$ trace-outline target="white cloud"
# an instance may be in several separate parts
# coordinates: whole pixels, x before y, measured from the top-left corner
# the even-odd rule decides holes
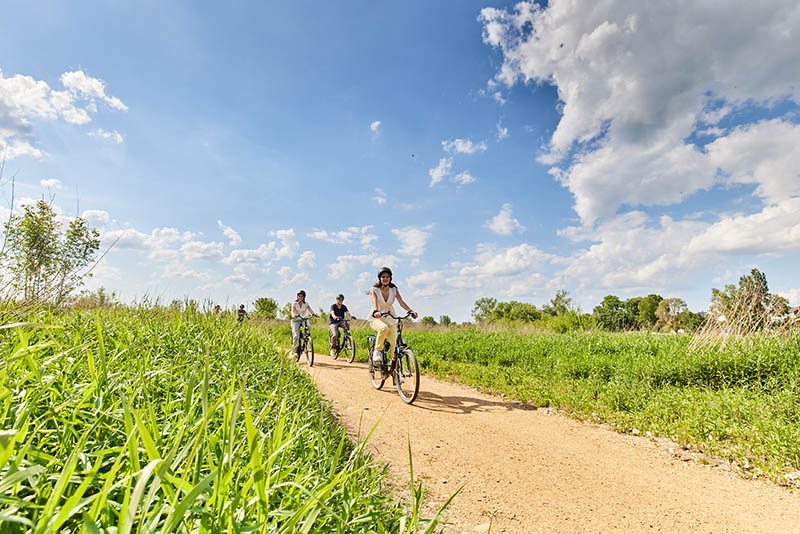
[[[329,279],[339,279],[347,274],[365,266],[370,265],[377,267],[387,266],[392,267],[397,266],[398,260],[394,255],[385,255],[365,254],[363,255],[342,255],[337,257],[335,263],[330,265],[330,272],[328,276]]]
[[[166,227],[153,229],[149,235],[131,228],[125,229],[105,231],[101,232],[101,242],[104,247],[112,246],[112,250],[136,250],[149,252],[149,258],[158,261],[176,261],[178,253],[176,247],[193,239],[197,234],[190,232],[180,232],[177,228]],[[92,213],[101,219],[107,217],[107,213],[103,212]]]
[[[445,140],[441,142],[444,150],[450,153],[472,154],[477,151],[485,151],[488,147],[486,142],[482,141],[478,143],[473,143],[470,139],[466,139],[455,138],[457,139]]]
[[[197,271],[191,269],[182,264],[177,263],[173,263],[165,266],[162,276],[165,278],[182,278],[186,279],[209,280],[210,278],[209,273]]]
[[[272,236],[277,237],[281,245],[279,249],[278,246],[274,241],[269,244],[275,246],[275,254],[277,258],[293,258],[296,254],[300,244],[295,238],[295,233],[293,229],[286,229],[270,232],[269,235]]]
[[[93,227],[102,226],[106,226],[110,221],[110,216],[107,211],[101,210],[85,210],[81,215],[87,222],[89,226]]]
[[[441,181],[447,176],[449,175],[452,167],[452,158],[441,158],[437,166],[429,170],[429,174],[431,178],[430,187],[434,186]]]
[[[275,250],[276,246],[273,241],[268,245],[263,243],[254,249],[238,249],[230,251],[227,257],[221,261],[225,264],[233,265],[261,263],[275,256]]]
[[[242,240],[238,232],[229,226],[224,225],[222,221],[218,219],[218,226],[223,233],[229,240],[229,246],[233,247],[237,247],[242,244]]]
[[[393,229],[392,232],[398,239],[401,243],[399,250],[401,254],[418,257],[424,253],[426,244],[432,235],[430,231],[433,227],[429,225],[425,227],[417,227],[411,226],[400,229]]]
[[[621,206],[679,203],[692,193],[712,187],[718,180],[717,169],[740,163],[746,167],[761,154],[774,154],[783,161],[791,159],[776,138],[760,137],[745,126],[707,154],[687,141],[695,132],[707,135],[725,135],[725,131],[709,130],[730,112],[754,106],[769,105],[784,99],[800,102],[800,86],[795,78],[800,69],[800,50],[792,44],[800,19],[800,5],[791,0],[770,0],[757,4],[729,4],[697,2],[683,5],[665,0],[644,2],[607,0],[593,4],[591,10],[578,1],[551,0],[545,8],[531,2],[520,2],[510,11],[488,8],[481,12],[484,42],[501,50],[504,60],[489,88],[523,82],[555,85],[563,113],[540,162],[559,165],[551,171],[575,196],[575,209],[587,226],[604,217],[613,217]],[[759,184],[759,194],[775,203],[770,187],[779,182],[780,195],[788,182],[797,182],[797,174],[783,174],[771,180],[757,175],[737,178],[734,171],[732,180],[746,179]],[[771,152],[759,152],[759,141],[769,144]],[[740,150],[735,154],[722,149],[739,143]],[[767,128],[775,133],[777,124]],[[783,173],[787,166],[777,163]]]
[[[476,178],[471,175],[468,170],[463,172],[455,175],[450,178],[452,182],[460,185],[464,185],[476,182]]]
[[[485,223],[485,226],[494,232],[500,235],[510,235],[516,232],[523,233],[526,228],[516,219],[512,217],[513,208],[510,203],[506,203],[501,206],[499,213],[491,219]]]
[[[373,133],[377,134],[379,133],[382,122],[378,120],[374,121],[370,124],[370,129]]]
[[[97,99],[104,101],[108,106],[117,110],[126,111],[129,109],[117,98],[106,94],[105,89],[105,81],[87,76],[81,69],[77,71],[65,72],[61,77],[61,82],[71,93],[77,96],[77,98],[94,100]]]
[[[51,179],[44,179],[40,180],[40,186],[50,189],[60,189],[63,187],[61,181],[52,177]]]
[[[373,198],[378,204],[379,205],[383,205],[387,202],[387,198],[386,194],[384,190],[380,188],[376,188],[374,189],[375,195]]]
[[[117,144],[122,144],[124,139],[122,135],[116,130],[109,132],[100,128],[88,134],[90,136],[99,137],[108,140],[112,141]]]
[[[497,140],[500,141],[510,136],[509,132],[507,127],[503,127],[500,121],[496,124],[497,138]]]
[[[34,132],[33,120],[37,119],[54,120],[61,119],[71,124],[82,125],[92,122],[90,114],[97,111],[95,100],[100,99],[112,108],[122,110],[127,109],[120,100],[105,93],[104,82],[86,75],[81,71],[65,73],[60,77],[67,90],[60,91],[52,89],[47,83],[29,76],[17,74],[6,78],[0,69],[0,153],[5,153],[7,159],[24,156],[39,158],[44,157],[46,153],[32,144],[30,140]]]
[[[788,299],[790,306],[795,306],[800,305],[800,288],[790,288],[792,289],[780,290],[774,292]]]
[[[306,271],[316,269],[317,265],[316,260],[316,254],[312,251],[305,251],[298,257],[297,267],[299,270]]]
[[[373,241],[377,240],[378,236],[369,232],[373,228],[372,224],[360,227],[350,227],[344,230],[336,231],[316,230],[308,234],[308,236],[317,239],[336,244],[348,244],[356,242],[360,243],[365,248],[369,248]]]
[[[191,241],[186,243],[181,247],[181,251],[187,261],[192,261],[201,260],[210,261],[221,260],[224,256],[224,244],[221,242],[212,242],[206,243],[198,241]]]

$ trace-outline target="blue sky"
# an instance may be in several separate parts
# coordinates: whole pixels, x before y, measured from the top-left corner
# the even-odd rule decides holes
[[[609,293],[625,297],[653,293],[684,298],[693,310],[706,309],[712,288],[733,282],[754,266],[766,271],[771,288],[800,305],[800,196],[799,53],[800,9],[793,1],[769,1],[766,6],[608,0],[587,3],[558,1],[543,4],[471,2],[239,3],[233,7],[213,2],[83,2],[78,8],[59,2],[10,2],[0,23],[0,151],[6,152],[2,209],[9,209],[11,175],[19,202],[52,194],[64,217],[84,215],[103,232],[104,244],[116,243],[97,268],[90,286],[116,290],[124,299],[194,297],[232,305],[269,295],[284,303],[303,287],[315,307],[328,306],[341,291],[355,312],[364,313],[369,303],[364,293],[381,265],[390,264],[406,300],[423,314],[467,320],[473,301],[483,296],[543,303],[562,287],[587,311]]]

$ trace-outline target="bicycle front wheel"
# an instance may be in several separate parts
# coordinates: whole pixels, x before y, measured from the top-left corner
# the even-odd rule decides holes
[[[313,366],[314,362],[314,352],[313,339],[309,337],[306,347],[306,352],[305,350],[306,357],[309,367]]]
[[[355,342],[352,336],[348,335],[343,341],[342,350],[344,352],[344,356],[348,363],[352,363],[355,358],[355,352],[356,348],[355,346]]]
[[[405,349],[398,358],[395,368],[395,380],[398,392],[403,401],[410,404],[416,399],[419,391],[420,374],[417,360],[413,352],[409,349]]]

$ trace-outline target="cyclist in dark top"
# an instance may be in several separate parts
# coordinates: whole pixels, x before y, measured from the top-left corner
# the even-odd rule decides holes
[[[331,357],[335,357],[339,342],[339,329],[341,325],[341,321],[346,317],[345,314],[349,313],[347,306],[343,305],[344,297],[341,293],[336,297],[336,302],[330,308],[329,319],[330,341],[330,353]]]
[[[243,303],[239,308],[237,312],[237,319],[239,322],[243,322],[245,318],[249,317],[245,309],[245,305]]]

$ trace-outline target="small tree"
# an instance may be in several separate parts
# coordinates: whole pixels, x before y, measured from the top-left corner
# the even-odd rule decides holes
[[[600,304],[593,309],[593,314],[599,326],[605,329],[615,331],[625,329],[629,324],[629,320],[627,312],[622,301],[617,297],[613,295],[607,295]]]
[[[287,302],[281,309],[280,313],[280,317],[284,319],[289,319],[291,318],[291,314],[292,302]]]
[[[655,325],[658,319],[656,315],[656,311],[659,304],[663,299],[660,295],[655,294],[651,294],[641,299],[638,304],[638,321],[641,326],[652,327]]]
[[[472,312],[472,316],[476,323],[481,323],[488,320],[497,305],[497,300],[489,297],[485,297],[475,301]]]
[[[424,316],[421,320],[421,324],[427,326],[434,326],[437,324],[435,320],[432,316]]]
[[[257,317],[269,319],[274,319],[277,317],[278,309],[278,304],[275,299],[268,297],[263,297],[255,300],[254,304],[255,308],[253,315]]]
[[[12,214],[4,226],[6,237],[6,250],[3,261],[8,263],[4,266],[12,276],[11,286],[21,298],[27,301],[50,301],[61,304],[71,292],[82,284],[86,273],[82,270],[92,262],[100,246],[99,231],[89,228],[85,219],[77,218],[69,222],[64,232],[50,203],[44,200],[40,200],[35,203],[23,207],[23,215]]]
[[[726,285],[724,290],[712,289],[711,312],[717,318],[724,316],[728,324],[741,333],[745,333],[761,329],[766,326],[775,318],[782,317],[788,313],[788,301],[782,296],[770,294],[765,274],[754,268],[749,275],[740,276],[738,287],[732,284]]]
[[[658,319],[657,326],[661,329],[667,329],[677,331],[681,326],[681,321],[686,322],[689,316],[687,306],[684,300],[679,298],[667,298],[660,302],[656,311]]]
[[[446,315],[442,315],[441,317],[440,315],[440,319],[439,323],[444,326],[448,326],[453,323],[450,317]]]
[[[559,289],[550,301],[542,307],[542,310],[545,314],[554,316],[566,314],[573,309],[573,302],[572,298],[568,297],[568,291],[564,289]]]

